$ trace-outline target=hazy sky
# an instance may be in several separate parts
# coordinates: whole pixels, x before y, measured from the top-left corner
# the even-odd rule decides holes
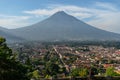
[[[74,16],[79,19],[84,21],[87,23],[99,28],[109,31],[120,33],[120,0],[0,0],[0,26],[7,28],[17,28],[27,26],[38,22],[45,19],[51,15],[58,11],[65,11],[65,12]]]

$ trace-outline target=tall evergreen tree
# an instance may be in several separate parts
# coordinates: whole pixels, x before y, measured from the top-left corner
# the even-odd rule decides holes
[[[27,70],[28,70],[26,66],[17,61],[16,60],[13,54],[12,55],[12,50],[7,46],[6,41],[4,38],[0,37],[0,80],[29,80],[29,78],[27,76]]]

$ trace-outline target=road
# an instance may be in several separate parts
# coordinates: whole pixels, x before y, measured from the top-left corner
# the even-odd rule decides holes
[[[60,60],[65,68],[66,68],[67,72],[69,72],[68,64],[67,66],[63,60],[63,57],[57,50],[55,46],[53,46],[53,48],[58,56],[59,56]]]

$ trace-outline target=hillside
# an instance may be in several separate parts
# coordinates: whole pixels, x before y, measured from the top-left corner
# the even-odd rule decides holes
[[[12,33],[10,33],[6,31],[6,32],[3,30],[1,30],[5,28],[0,27],[2,28],[0,31],[0,37],[2,37],[6,38],[7,42],[19,42],[24,40],[24,39],[11,34]]]

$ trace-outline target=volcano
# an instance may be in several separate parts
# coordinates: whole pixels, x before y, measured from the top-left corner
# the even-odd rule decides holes
[[[27,40],[34,41],[51,41],[60,40],[58,41],[65,40],[94,40],[120,40],[120,34],[114,33],[99,29],[88,24],[87,24],[84,22],[68,14],[63,11],[59,11],[48,18],[42,21],[32,25],[25,27],[14,29],[10,31],[11,33],[16,35],[17,36],[18,36]]]

